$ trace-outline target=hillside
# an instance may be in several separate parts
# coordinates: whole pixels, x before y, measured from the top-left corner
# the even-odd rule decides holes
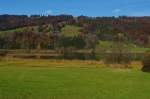
[[[17,15],[0,15],[0,42],[1,40],[0,47],[2,49],[34,49],[38,48],[49,49],[53,49],[65,47],[71,47],[71,46],[78,49],[82,49],[84,48],[89,49],[95,47],[93,46],[98,46],[96,43],[100,41],[113,42],[118,34],[118,33],[122,33],[124,35],[125,41],[124,43],[128,43],[130,45],[127,45],[129,49],[134,50],[147,50],[146,47],[149,47],[149,37],[150,29],[149,31],[150,25],[150,17],[128,17],[124,16],[118,17],[92,17],[82,16],[74,17],[70,15],[47,16],[31,15],[33,16]],[[111,42],[107,45],[112,44]]]

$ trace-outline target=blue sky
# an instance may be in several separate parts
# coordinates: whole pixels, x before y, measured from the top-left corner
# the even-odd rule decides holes
[[[82,15],[93,16],[119,16],[123,15],[134,16],[150,16],[150,0],[0,0],[0,14],[24,14],[28,15],[35,14],[51,14],[55,15],[60,14],[70,14],[76,16]]]

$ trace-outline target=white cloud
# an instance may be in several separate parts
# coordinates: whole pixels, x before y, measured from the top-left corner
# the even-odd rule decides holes
[[[116,13],[122,12],[121,11],[121,9],[115,9],[111,12]]]
[[[54,13],[53,12],[52,10],[48,10],[44,13],[49,15]]]

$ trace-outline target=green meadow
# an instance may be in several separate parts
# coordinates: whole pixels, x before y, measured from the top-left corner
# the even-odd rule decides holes
[[[0,99],[150,99],[150,74],[140,71],[140,63],[133,63],[133,69],[121,69],[107,68],[102,62],[90,61],[84,61],[74,60],[72,61],[62,60],[10,60],[5,60],[0,62]]]

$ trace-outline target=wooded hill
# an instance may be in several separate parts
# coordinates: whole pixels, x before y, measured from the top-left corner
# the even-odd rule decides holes
[[[61,15],[53,16],[51,15],[47,16],[33,15],[29,16],[23,15],[0,15],[0,49],[63,49],[67,48],[76,49],[91,49],[96,47],[100,41],[102,41],[113,42],[118,34],[118,33],[122,33],[124,35],[125,43],[125,44],[129,44],[134,46],[145,47],[149,47],[150,24],[150,17],[129,17],[125,16],[115,17],[93,17],[81,16],[75,17],[71,15]]]

